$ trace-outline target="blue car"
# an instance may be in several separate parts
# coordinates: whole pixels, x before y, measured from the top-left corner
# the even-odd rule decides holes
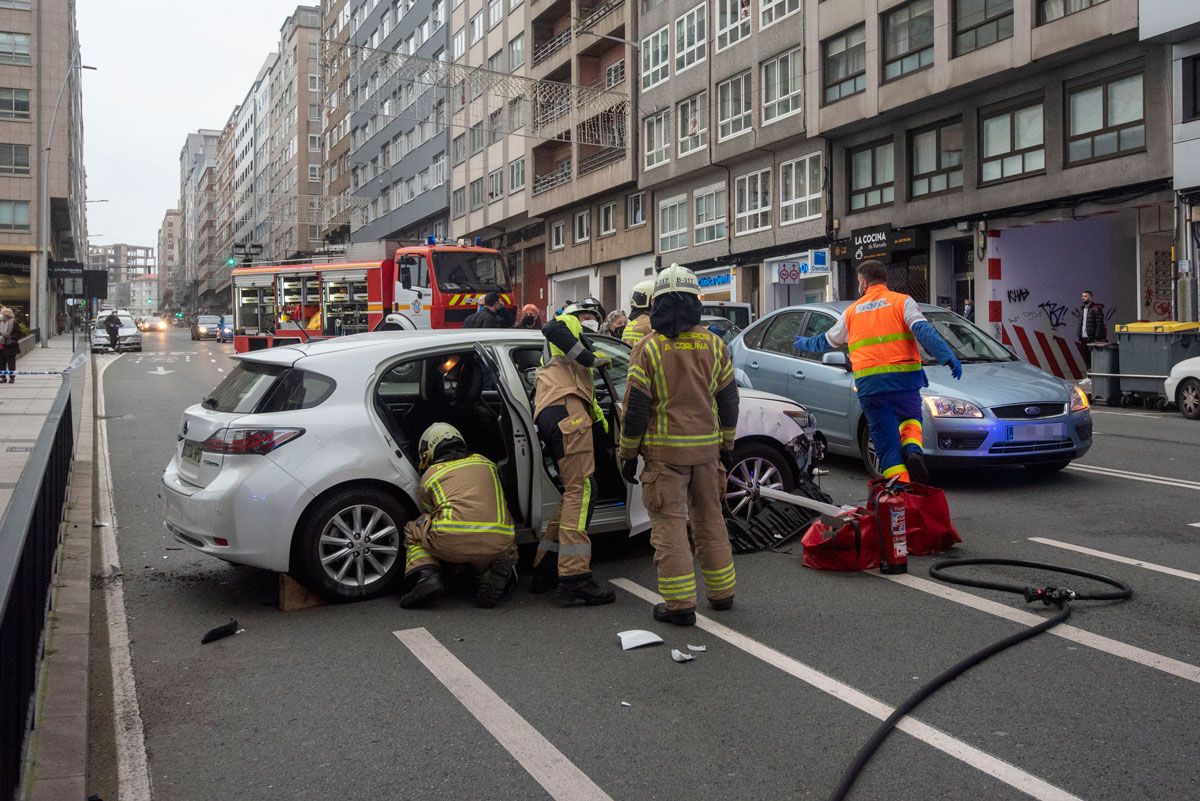
[[[923,303],[920,309],[963,362],[963,380],[955,382],[948,370],[923,353],[930,386],[924,389],[924,448],[930,467],[975,467],[1021,465],[1037,472],[1053,473],[1085,454],[1092,444],[1092,423],[1086,395],[1072,383],[1055,377],[1021,360],[984,331],[957,314]],[[784,308],[762,318],[729,343],[738,384],[796,399],[816,415],[829,452],[862,458],[870,471],[877,472],[876,458],[856,396],[846,348],[825,354],[795,353],[792,346],[796,335],[813,336],[829,330],[849,303],[838,302],[809,304]]]

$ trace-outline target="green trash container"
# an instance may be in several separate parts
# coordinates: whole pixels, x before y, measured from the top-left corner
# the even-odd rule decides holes
[[[1200,323],[1165,322],[1133,323],[1116,326],[1119,350],[1119,362],[1121,371],[1120,390],[1130,394],[1163,396],[1163,383],[1174,365],[1185,359],[1200,355]]]

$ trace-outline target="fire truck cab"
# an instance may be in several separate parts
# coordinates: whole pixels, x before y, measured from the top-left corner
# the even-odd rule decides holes
[[[491,291],[499,294],[505,307],[514,309],[510,280],[503,255],[497,250],[476,245],[437,243],[432,241],[423,245],[399,247],[395,254],[396,278],[394,311],[406,317],[418,329],[444,329],[461,327],[466,318],[477,310],[484,296]]]

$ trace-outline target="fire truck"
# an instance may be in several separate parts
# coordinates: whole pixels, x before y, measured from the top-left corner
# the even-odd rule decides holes
[[[459,328],[488,292],[497,292],[506,307],[513,309],[510,281],[502,253],[479,244],[440,242],[431,237],[425,244],[398,246],[392,257],[381,262],[338,262],[323,264],[269,264],[235,268],[232,272],[235,351],[241,352],[377,330],[387,314],[399,314],[417,329]]]

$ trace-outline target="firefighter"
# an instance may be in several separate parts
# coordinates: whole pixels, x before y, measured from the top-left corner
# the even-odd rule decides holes
[[[639,454],[646,461],[641,474],[642,494],[650,518],[659,592],[665,600],[653,608],[655,620],[686,627],[695,624],[697,591],[695,557],[699,558],[704,586],[710,607],[719,611],[732,608],[736,581],[730,539],[723,518],[722,501],[738,415],[738,396],[731,361],[723,341],[700,325],[701,309],[698,280],[693,272],[674,263],[656,276],[650,317],[652,329],[632,350],[624,402],[625,416],[619,451],[623,478],[634,484]]]
[[[593,505],[595,458],[592,426],[597,423],[607,433],[607,422],[595,399],[592,367],[604,368],[612,361],[601,352],[591,350],[584,329],[596,330],[604,315],[599,303],[590,298],[568,306],[541,330],[547,341],[548,358],[537,372],[534,417],[540,438],[556,464],[562,487],[562,496],[557,509],[542,534],[535,558],[531,593],[545,593],[557,585],[559,597],[570,604],[601,605],[615,601],[615,590],[596,584],[590,569],[591,543],[588,532]]]
[[[482,573],[476,599],[479,607],[492,608],[510,594],[516,583],[515,567],[517,558],[513,522],[506,504],[496,465],[485,457],[470,452],[461,433],[448,423],[434,423],[425,430],[419,441],[420,468],[423,472],[420,482],[419,500],[422,515],[405,526],[406,565],[405,579],[408,590],[398,601],[404,609],[428,605],[444,592],[438,563],[467,565]]]
[[[654,279],[647,279],[634,286],[630,299],[631,309],[629,315],[629,320],[622,333],[621,340],[633,348],[651,329],[650,324],[650,308],[654,285]]]
[[[888,289],[886,285],[886,268],[879,261],[867,260],[858,267],[859,299],[849,306],[830,330],[816,336],[795,338],[795,350],[802,352],[820,353],[848,344],[858,400],[867,422],[883,478],[907,482],[928,483],[929,475],[922,449],[922,405],[920,389],[928,385],[918,343],[939,363],[948,366],[956,381],[962,378],[962,365],[950,347],[927,320],[911,297]]]

